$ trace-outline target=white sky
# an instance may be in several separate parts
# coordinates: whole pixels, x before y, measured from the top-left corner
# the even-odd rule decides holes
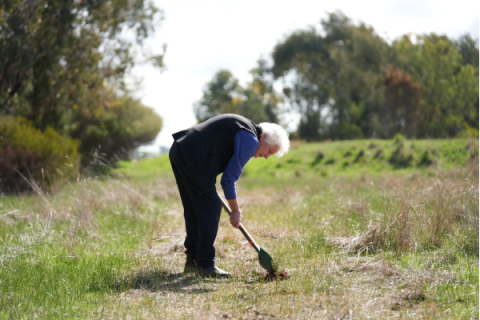
[[[479,23],[480,1],[458,0],[454,1],[424,0],[389,0],[377,1],[339,0],[335,1],[291,0],[246,0],[240,1],[218,0],[156,0],[156,5],[164,11],[165,19],[148,43],[151,48],[159,52],[162,45],[167,43],[167,50],[165,58],[166,70],[162,73],[153,67],[147,66],[136,67],[133,72],[134,76],[143,78],[143,89],[136,94],[144,104],[153,108],[163,119],[164,124],[162,130],[152,146],[142,147],[143,151],[157,151],[160,146],[170,146],[173,141],[171,134],[182,129],[188,128],[196,123],[192,107],[193,103],[201,98],[204,85],[211,80],[216,72],[221,69],[230,70],[243,86],[250,79],[249,70],[255,67],[257,60],[261,57],[268,59],[275,45],[294,31],[312,26],[319,27],[320,20],[326,17],[326,12],[340,10],[356,23],[361,21],[373,27],[379,35],[390,41],[408,33],[421,34],[433,32],[455,38],[467,33],[477,40],[479,36]]]

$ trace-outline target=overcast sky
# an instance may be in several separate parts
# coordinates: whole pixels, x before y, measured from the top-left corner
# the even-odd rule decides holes
[[[143,78],[142,90],[136,93],[144,104],[153,108],[163,119],[163,128],[153,145],[141,149],[154,152],[161,146],[170,146],[173,141],[171,133],[190,127],[196,123],[192,107],[193,103],[201,98],[204,85],[211,80],[216,72],[221,69],[230,70],[243,86],[250,79],[249,70],[256,66],[257,60],[261,57],[268,59],[275,45],[294,31],[312,26],[319,27],[320,20],[326,17],[326,13],[340,10],[356,23],[362,22],[373,27],[377,34],[390,41],[408,33],[419,34],[431,33],[444,34],[454,39],[468,32],[476,40],[479,36],[479,23],[480,1],[458,0],[454,1],[406,0],[361,1],[355,0],[320,1],[304,0],[246,0],[240,1],[218,0],[156,0],[157,6],[163,10],[165,18],[147,45],[159,52],[162,45],[168,44],[165,59],[166,69],[161,73],[153,67],[145,66],[136,67],[133,72],[134,76]]]

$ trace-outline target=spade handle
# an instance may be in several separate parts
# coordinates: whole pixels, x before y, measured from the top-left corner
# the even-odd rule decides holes
[[[256,251],[259,252],[260,250],[253,239],[245,228],[242,223],[241,224],[240,222],[239,229],[245,237],[249,243],[253,246]],[[222,202],[223,207],[227,212],[230,216],[232,212],[228,205],[223,198],[219,195],[219,197]]]

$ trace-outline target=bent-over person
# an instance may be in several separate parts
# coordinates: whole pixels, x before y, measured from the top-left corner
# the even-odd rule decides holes
[[[174,141],[169,154],[171,163],[183,205],[186,230],[186,238],[184,243],[186,256],[186,261],[184,272],[197,271],[203,276],[216,277],[229,277],[231,274],[215,266],[215,249],[214,244],[217,234],[222,207],[222,203],[217,193],[215,186],[217,174],[223,173],[221,184],[225,196],[232,211],[230,222],[237,229],[242,221],[242,215],[238,204],[235,183],[239,178],[246,163],[253,157],[262,157],[266,159],[275,154],[279,157],[287,152],[290,145],[287,132],[277,124],[271,123],[264,123],[256,124],[252,121],[242,116],[234,114],[222,114],[190,128],[173,134]]]

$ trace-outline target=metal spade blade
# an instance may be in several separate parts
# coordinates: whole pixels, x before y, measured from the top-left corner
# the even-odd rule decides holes
[[[269,254],[261,248],[260,247],[260,251],[258,255],[259,257],[259,262],[262,268],[263,268],[269,272],[269,273],[274,274],[276,271],[273,265],[273,260]]]

